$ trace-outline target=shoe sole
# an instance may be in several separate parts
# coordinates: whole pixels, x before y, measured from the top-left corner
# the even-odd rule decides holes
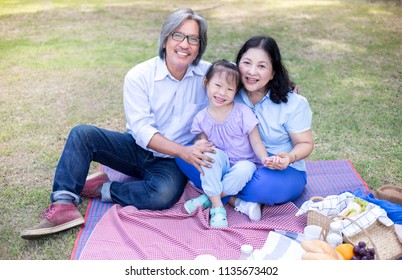
[[[187,203],[185,203],[184,206],[185,209],[188,214],[193,214],[191,213],[195,212],[196,209],[193,210],[195,211],[189,211],[191,210],[187,207],[189,207]]]
[[[106,173],[100,171],[91,175],[86,178],[86,182],[84,186],[83,190],[80,195],[83,197],[90,198],[99,198],[101,197],[100,193],[99,195],[94,195],[92,191],[86,191],[85,189],[85,185],[89,184],[94,185],[101,185],[104,183],[109,181],[109,179]]]
[[[89,181],[99,176],[107,177],[107,174],[101,171],[99,171],[91,175],[87,176],[86,181]],[[104,175],[106,176],[103,176]]]
[[[218,224],[210,225],[211,228],[227,228],[228,227],[228,223],[220,223],[222,224]]]
[[[85,223],[85,221],[83,217],[79,218],[64,224],[50,228],[36,229],[30,230],[26,230],[21,233],[21,238],[29,240],[40,238],[49,235],[69,229],[83,224]]]
[[[257,204],[253,205],[253,208],[249,208],[247,212],[242,210],[236,210],[236,206],[235,209],[235,210],[240,212],[240,213],[244,214],[249,217],[250,220],[253,221],[260,221],[261,219],[262,213],[261,204],[259,203],[255,203]],[[257,212],[256,214],[254,213]]]
[[[223,207],[223,209],[223,211],[217,208],[213,208],[212,210],[211,208],[210,215],[211,215],[210,224],[211,228],[224,228],[228,227],[228,222],[226,214],[226,212]],[[222,207],[220,207],[218,208],[222,208]],[[217,211],[214,210],[216,209]],[[213,216],[215,217],[212,217]]]
[[[257,203],[257,205],[252,209],[254,210],[250,211],[250,215],[249,216],[250,220],[255,221],[260,221],[261,219],[261,205]],[[253,215],[256,210],[258,212],[257,215]],[[258,216],[256,217],[253,216]]]

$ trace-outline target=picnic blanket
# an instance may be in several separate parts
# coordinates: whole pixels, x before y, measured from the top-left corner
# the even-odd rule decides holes
[[[356,171],[349,160],[337,160],[333,161],[315,161],[307,162],[308,184],[303,194],[295,201],[280,205],[262,207],[262,221],[251,222],[247,216],[235,211],[229,206],[225,206],[228,214],[229,227],[225,229],[214,229],[209,227],[209,210],[198,209],[194,214],[188,215],[183,208],[184,201],[199,195],[200,191],[189,183],[179,201],[170,209],[159,211],[139,210],[132,206],[123,207],[109,203],[104,203],[97,199],[91,200],[85,216],[86,222],[78,236],[70,259],[157,259],[161,260],[176,259],[194,259],[197,255],[208,254],[213,255],[219,259],[238,259],[240,251],[240,246],[247,243],[258,249],[263,246],[270,231],[274,230],[288,232],[301,233],[306,223],[306,217],[296,217],[296,214],[303,202],[316,195],[324,197],[333,194],[338,194],[346,190],[350,191],[359,190],[369,193],[367,185]],[[106,172],[111,180],[136,180],[101,165],[100,169]]]

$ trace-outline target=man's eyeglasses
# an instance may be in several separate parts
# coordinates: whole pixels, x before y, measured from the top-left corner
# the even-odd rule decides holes
[[[187,36],[183,34],[178,32],[174,32],[173,34],[172,32],[172,39],[179,42],[183,42],[184,39],[187,38],[187,42],[191,45],[199,45],[200,41],[200,39],[194,36]]]

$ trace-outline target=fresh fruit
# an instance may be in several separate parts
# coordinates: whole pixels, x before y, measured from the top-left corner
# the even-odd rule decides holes
[[[346,243],[344,243],[339,245],[334,249],[337,251],[342,255],[345,260],[351,260],[355,254],[354,253],[354,246],[350,244]]]
[[[359,247],[364,248],[366,247],[366,243],[364,241],[360,241],[358,244]]]
[[[374,248],[368,248],[366,243],[362,241],[359,241],[357,245],[353,246],[353,250],[354,256],[350,259],[355,260],[374,260],[375,258],[375,252]]]

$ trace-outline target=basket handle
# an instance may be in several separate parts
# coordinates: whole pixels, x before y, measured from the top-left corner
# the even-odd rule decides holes
[[[379,253],[377,247],[371,237],[367,230],[360,225],[359,223],[352,219],[348,217],[340,215],[336,215],[336,216],[329,217],[331,218],[327,221],[327,223],[326,227],[330,228],[329,227],[330,222],[337,218],[343,219],[347,219],[348,220],[352,223],[358,226],[361,230],[368,238],[372,245],[375,251],[375,255],[374,256],[377,261],[379,258]],[[345,237],[348,242],[353,243],[346,237]],[[323,235],[323,230],[321,234]],[[328,230],[326,234],[326,235],[328,234]]]
[[[319,200],[321,201],[324,200],[324,197],[320,196],[314,196],[309,199],[310,201]]]

